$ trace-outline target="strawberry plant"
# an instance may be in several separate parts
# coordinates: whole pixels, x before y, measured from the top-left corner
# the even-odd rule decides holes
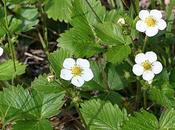
[[[70,129],[75,130],[175,130],[175,68],[175,53],[174,14],[175,0],[154,0],[148,1],[130,0],[0,0],[0,129],[5,130],[66,130]]]

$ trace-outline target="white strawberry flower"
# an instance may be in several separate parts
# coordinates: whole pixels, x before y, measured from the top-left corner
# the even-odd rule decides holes
[[[3,48],[0,47],[0,56],[2,56],[4,51]]]
[[[92,70],[91,70],[89,61],[85,59],[79,58],[75,61],[74,59],[70,58],[66,58],[63,63],[63,69],[61,71],[60,77],[65,80],[70,81],[71,79],[71,83],[77,87],[81,87],[85,82],[86,81],[90,81],[94,76]]]
[[[142,75],[142,78],[145,80],[149,82],[147,83],[151,83],[155,75],[160,73],[161,72],[163,68],[162,64],[158,61],[157,62],[157,57],[156,53],[152,52],[154,51],[149,51],[150,52],[146,52],[144,55],[144,53],[140,53],[135,56],[135,60],[136,64],[133,66],[132,70],[135,75],[140,76]]]
[[[150,11],[150,12],[147,10],[142,10],[139,12],[139,16],[140,20],[138,21],[137,21],[136,25],[136,29],[141,32],[145,32],[145,34],[149,37],[155,36],[158,32],[158,30],[163,30],[165,29],[167,25],[165,21],[162,19],[162,15],[160,11],[155,9],[153,10]]]

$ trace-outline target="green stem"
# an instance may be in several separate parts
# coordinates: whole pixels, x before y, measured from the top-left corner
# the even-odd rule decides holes
[[[74,103],[76,109],[78,113],[83,124],[84,124],[85,130],[88,130],[88,127],[79,109],[79,104],[78,103]]]
[[[11,36],[11,32],[9,30],[9,25],[7,15],[7,6],[6,8],[7,4],[6,6],[6,0],[3,0],[4,6],[5,21],[5,27],[7,30],[8,45],[10,50],[12,60],[13,60],[14,71],[15,73],[13,74],[16,74],[16,65],[15,60],[16,58],[13,44],[14,44],[11,39],[12,37]],[[14,75],[12,79],[12,85],[14,80],[15,75]]]
[[[136,15],[138,15],[138,10],[136,4],[138,2],[131,0],[131,2],[132,4]]]
[[[102,67],[101,71],[103,82],[104,86],[105,86],[107,91],[109,92],[110,91],[110,87],[108,83],[108,77],[105,71],[105,67],[103,67],[104,63],[103,59],[101,57],[98,61],[98,65],[100,66],[101,69]]]
[[[129,35],[130,38],[132,42],[133,47],[135,50],[135,46],[134,41],[131,35]]]
[[[147,109],[147,90],[145,88],[143,91],[144,104],[144,109]]]
[[[138,86],[138,81],[137,83],[137,89],[136,94],[135,105],[135,109],[137,109],[139,104],[140,96],[141,89],[139,85]]]
[[[123,5],[129,10],[129,8],[125,1],[126,0],[122,0]]]
[[[145,36],[144,42],[142,50],[144,53],[145,50],[148,38],[148,36]]]
[[[115,4],[114,0],[110,0],[110,2],[113,8],[115,8]]]
[[[63,89],[64,87],[64,89],[69,96],[71,96],[71,97],[73,104],[75,107],[78,113],[83,124],[84,124],[85,130],[88,130],[88,127],[79,109],[79,105],[77,101],[76,103],[73,99],[75,97],[72,97],[71,91],[68,90],[67,87],[65,87],[60,83],[56,80],[55,80],[57,84],[59,84]],[[76,91],[76,89],[73,90]]]
[[[48,57],[49,53],[48,48],[48,36],[47,23],[46,24],[47,20],[46,22],[46,16],[42,6],[42,3],[39,3],[39,9],[41,16],[42,26],[43,34],[43,38],[42,36],[39,32],[38,30],[38,35],[42,44],[44,51]]]
[[[45,41],[41,35],[39,31],[38,34],[38,35],[41,43],[46,54],[48,57],[49,53],[47,47],[45,43]]]

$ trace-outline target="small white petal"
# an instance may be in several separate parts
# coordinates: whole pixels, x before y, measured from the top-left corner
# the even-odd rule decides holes
[[[60,77],[65,80],[71,80],[73,76],[71,71],[67,69],[62,69],[61,72]]]
[[[167,26],[166,22],[162,19],[160,19],[157,24],[159,30],[164,30]]]
[[[163,67],[161,63],[158,61],[157,61],[153,63],[152,66],[152,71],[155,73],[153,74],[158,74],[162,71]]]
[[[84,83],[84,79],[83,78],[79,76],[76,76],[72,78],[71,83],[77,87],[81,87]]]
[[[158,32],[158,28],[156,27],[150,27],[146,29],[146,35],[149,37],[155,36]]]
[[[153,72],[151,71],[145,71],[142,76],[143,79],[147,81],[153,80],[154,76],[155,76]]]
[[[146,26],[144,22],[145,21],[140,20],[138,21],[137,21],[136,25],[136,29],[141,32],[145,32],[146,30]]]
[[[139,65],[140,64],[135,64],[132,69],[132,70],[135,75],[140,76],[143,74],[144,70],[143,66]]]
[[[66,58],[63,63],[63,67],[67,69],[71,69],[74,65],[75,67],[75,60],[72,58]]]
[[[92,70],[88,68],[89,69],[84,69],[82,72],[82,73],[81,77],[86,81],[90,81],[94,76]]]
[[[162,14],[161,11],[155,9],[150,11],[150,15],[156,18],[157,19],[161,19],[162,18]]]
[[[3,48],[0,47],[0,56],[2,56],[3,52]]]
[[[152,52],[154,51],[148,51],[150,52],[146,52],[145,55],[147,60],[151,63],[155,62],[157,60],[157,56],[156,53]]]
[[[135,62],[138,64],[142,64],[146,59],[145,54],[144,53],[140,53],[136,55],[135,58]]]
[[[148,80],[148,84],[152,84],[153,80],[150,80],[149,82]]]
[[[76,64],[80,66],[82,68],[89,68],[90,66],[90,64],[88,60],[80,58],[78,58],[76,62]]]
[[[145,10],[141,10],[139,13],[139,18],[143,20],[146,20],[144,19],[150,15],[149,11]]]

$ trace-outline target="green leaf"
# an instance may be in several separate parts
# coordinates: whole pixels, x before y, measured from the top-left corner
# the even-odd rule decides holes
[[[51,18],[55,20],[55,21],[58,20],[62,21],[64,20],[66,22],[70,21],[71,17],[72,9],[72,2],[75,0],[48,0],[45,4],[45,10],[49,18]]]
[[[82,30],[73,28],[69,30],[64,33],[60,35],[62,36],[58,39],[59,46],[73,54],[77,56],[78,57],[82,57],[87,56],[85,57],[90,57],[102,51],[102,50],[99,45],[99,44],[96,43],[93,35],[90,31],[89,33],[88,30]]]
[[[96,26],[95,27],[95,31],[97,35],[104,43],[104,44],[111,45],[116,45],[116,44],[120,45],[125,44],[125,40],[126,41],[123,36],[121,28],[118,26],[109,22],[104,22],[106,23],[100,23]]]
[[[174,130],[175,128],[175,110],[173,109],[169,109],[162,113],[160,117],[159,122],[158,121],[154,115],[144,110],[141,112],[137,112],[135,115],[135,116],[130,117],[128,121],[126,121],[123,128],[121,129],[124,130]]]
[[[64,63],[65,58],[69,58],[71,55],[69,52],[63,49],[58,49],[55,51],[56,52],[50,53],[48,58],[51,65],[57,77],[60,77],[60,72],[63,66],[63,61]]]
[[[5,19],[4,11],[2,7],[0,7],[0,13],[1,11],[0,16],[0,38],[4,36],[7,32],[7,30],[5,26],[5,22],[4,17]]]
[[[136,115],[131,117],[130,116],[129,121],[126,121],[122,129],[123,130],[158,130],[158,122],[155,116],[152,114],[145,111],[141,111],[143,112],[138,112],[135,114]]]
[[[174,109],[170,109],[170,110],[165,111],[161,116],[159,120],[159,124],[160,130],[174,130],[175,128],[175,110]]]
[[[89,26],[95,25],[99,22],[105,21],[104,20],[106,14],[106,10],[105,7],[101,4],[100,0],[75,0],[74,3],[73,8],[74,6],[73,10],[73,14],[71,15],[73,15],[71,23],[74,27],[79,27],[79,25],[83,24],[87,24]]]
[[[122,96],[118,93],[114,91],[112,91],[108,93],[103,93],[98,96],[98,98],[99,98],[105,101],[109,101],[113,104],[121,105],[119,104],[121,104],[123,100],[122,101]]]
[[[109,102],[107,102],[99,100],[93,100],[95,99],[87,101],[82,104],[81,105],[82,109],[81,107],[80,111],[88,127],[88,129],[93,130],[120,130],[124,120],[126,118],[122,111],[121,111],[117,105],[114,105],[114,106]]]
[[[4,111],[4,106],[9,109],[7,109],[7,113],[4,118],[4,119],[8,120],[12,119],[16,119],[16,117],[20,117],[21,121],[23,119],[41,119],[50,118],[50,117],[59,113],[59,110],[62,106],[64,102],[63,97],[64,99],[64,92],[56,93],[45,94],[32,90],[30,93],[27,89],[23,89],[22,87],[12,87],[4,89],[2,94],[0,97],[2,102],[0,105],[0,112],[3,111]],[[13,112],[14,113],[9,113],[8,110],[12,110],[9,112]]]
[[[175,105],[174,90],[170,88],[166,87],[162,88],[159,89],[159,88],[154,87],[150,89],[149,92],[149,98],[154,102],[163,106],[165,106],[169,108],[174,107]]]
[[[0,80],[9,80],[15,77],[16,76],[18,76],[25,73],[26,65],[24,65],[20,63],[17,61],[15,63],[16,69],[16,73],[15,73],[13,61],[12,60],[8,60],[8,61],[3,62],[5,63],[0,64],[0,71],[1,69],[0,74]]]
[[[125,14],[124,10],[118,9],[113,9],[107,12],[105,17],[105,21],[108,22],[116,23],[117,24],[118,19],[121,18],[125,18]]]
[[[117,71],[114,66],[110,65],[109,67],[108,74],[108,81],[109,87],[113,90],[119,90],[124,88],[124,85],[122,80],[120,76],[117,72]]]
[[[60,110],[64,103],[64,99],[63,101],[64,96],[64,92],[61,93],[53,94],[42,95],[41,97],[42,99],[41,111],[39,112],[41,113],[40,117],[43,118],[48,118],[52,117],[52,116],[57,114],[60,113]]]
[[[38,24],[39,20],[38,19],[38,15],[39,13],[37,8],[28,8],[30,7],[26,8],[28,7],[24,8],[24,7],[19,9],[15,12],[21,17],[18,18],[21,22],[20,26],[19,26],[17,31],[20,32],[25,32],[30,30],[33,29],[34,26]]]
[[[15,7],[18,5],[14,5],[12,9],[15,10],[16,17],[11,16],[13,15],[8,15],[7,19],[9,24],[9,26],[8,30],[12,33],[16,33],[25,32],[30,30],[33,29],[34,26],[38,24],[39,20],[38,19],[38,12],[37,8],[29,7],[24,7],[26,8],[22,7],[21,8]],[[3,31],[0,32],[0,36],[2,36],[6,34],[7,33],[8,33],[7,29],[5,27],[5,17],[1,18],[0,19],[0,27]]]
[[[83,0],[75,0],[73,6],[73,16],[72,18],[71,25],[74,27],[68,31],[64,32],[66,33],[61,34],[61,36],[58,40],[59,44],[59,46],[68,51],[72,53],[77,57],[90,57],[96,54],[101,52],[102,50],[100,47],[99,43],[96,42],[97,40],[94,34],[94,33],[92,25],[96,24],[98,20],[96,19],[98,19],[87,2]],[[103,6],[102,7],[100,1],[88,0],[88,1],[93,8],[96,12],[98,14],[102,14],[98,16],[104,16],[103,11],[104,13],[105,9]]]
[[[118,64],[122,62],[122,61],[128,57],[131,52],[131,48],[127,45],[117,45],[119,46],[115,46],[111,48],[109,48],[105,55],[106,55],[107,61],[110,62],[114,64]]]
[[[2,93],[1,98],[0,110],[2,113],[4,120],[6,121],[14,119],[33,118],[35,117],[36,113],[38,113],[37,109],[35,109],[35,103],[33,99],[30,95],[29,91],[24,90],[22,87],[11,87],[9,88],[5,88]],[[3,114],[3,112],[6,112],[6,114]],[[5,105],[6,111],[4,108]]]
[[[61,86],[57,85],[59,84],[54,81],[50,82],[48,82],[47,77],[47,75],[41,75],[37,78],[35,78],[35,79],[32,83],[32,88],[39,92],[46,94],[54,93],[58,93],[64,91],[62,87],[61,89]]]
[[[11,25],[10,23],[9,30],[12,32],[20,32],[21,28],[22,21],[20,19],[12,18]],[[9,19],[11,19],[10,17]]]
[[[82,89],[85,90],[102,90],[103,91],[104,90],[102,76],[102,71],[101,73],[102,69],[101,71],[102,67],[101,69],[98,64],[94,61],[90,62],[91,64],[91,68],[94,75],[93,79],[90,81],[86,83],[85,84]]]
[[[9,2],[11,4],[27,4],[32,3],[30,4],[37,2],[37,0],[7,0],[7,2]],[[42,1],[43,0],[41,0],[41,1]]]
[[[13,126],[13,130],[53,130],[52,126],[51,126],[50,122],[44,119],[43,120],[35,121],[25,120],[27,121],[21,121],[15,122],[17,123]]]

